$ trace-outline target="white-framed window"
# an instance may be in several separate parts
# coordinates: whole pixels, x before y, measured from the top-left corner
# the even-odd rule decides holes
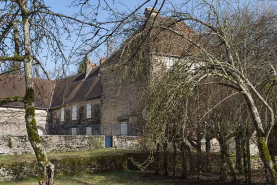
[[[92,104],[90,103],[86,105],[86,118],[88,119],[92,117]]]
[[[72,109],[72,120],[77,120],[77,106],[73,106]]]
[[[77,128],[71,128],[71,135],[77,135]]]
[[[61,108],[61,122],[65,121],[64,120],[64,108]]]
[[[126,136],[128,132],[127,127],[128,129],[127,125],[127,122],[121,122],[120,126],[121,128],[121,135],[125,135]]]
[[[86,127],[86,135],[92,135],[92,127]]]

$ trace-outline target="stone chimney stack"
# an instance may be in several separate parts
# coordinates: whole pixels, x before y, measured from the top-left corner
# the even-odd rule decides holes
[[[154,8],[148,7],[145,9],[144,15],[145,13],[145,18],[148,18],[150,15],[150,19],[152,17],[154,17],[158,14],[158,10]],[[153,9],[153,11],[151,10]],[[150,12],[152,11],[152,13]],[[150,14],[151,13],[151,16]]]
[[[99,62],[100,64],[100,65],[106,61],[106,58],[101,58]]]
[[[95,64],[91,63],[89,59],[88,58],[85,62],[85,70],[86,78],[90,72],[93,68],[97,67],[97,64]]]

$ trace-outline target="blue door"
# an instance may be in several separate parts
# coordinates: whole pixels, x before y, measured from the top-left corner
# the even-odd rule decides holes
[[[105,136],[105,148],[109,148],[112,147],[112,136]]]

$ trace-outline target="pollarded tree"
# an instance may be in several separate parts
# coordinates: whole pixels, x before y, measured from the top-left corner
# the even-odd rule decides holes
[[[171,18],[165,19],[170,21],[160,21],[155,15],[151,24],[147,27],[150,31],[144,37],[142,33],[137,34],[137,37],[143,37],[138,42],[149,41],[145,45],[149,44],[153,47],[160,48],[156,50],[157,54],[163,46],[169,50],[163,50],[163,54],[169,54],[171,48],[178,46],[183,53],[179,57],[179,61],[169,78],[172,79],[171,83],[165,81],[169,86],[161,88],[156,92],[156,105],[151,113],[151,108],[149,108],[150,122],[153,117],[157,124],[152,125],[157,132],[149,137],[163,137],[166,130],[167,120],[167,115],[171,115],[177,104],[177,102],[181,102],[189,93],[188,89],[192,90],[197,86],[202,84],[204,80],[209,79],[211,84],[215,84],[229,87],[242,95],[250,113],[257,136],[260,155],[265,167],[270,173],[272,183],[276,184],[276,172],[274,168],[274,164],[271,158],[267,144],[269,136],[275,123],[275,111],[273,108],[273,102],[266,95],[262,87],[265,80],[271,79],[271,81],[275,80],[276,40],[276,11],[271,8],[260,10],[256,10],[250,5],[246,5],[242,6],[239,1],[213,1],[199,0],[194,2],[189,7],[187,1],[184,6],[180,5],[174,7]],[[144,52],[139,52],[144,45],[139,43],[137,48],[132,47],[131,39],[122,48],[132,49],[130,59],[137,59],[132,63],[124,63],[134,74],[138,74],[143,65],[149,65],[143,58],[138,56]],[[161,41],[152,42],[153,34],[151,36],[151,30],[156,30],[155,34],[170,32],[185,42],[180,42],[172,43],[173,37]],[[195,31],[188,34],[189,29],[182,29],[179,22],[184,22],[190,25]],[[151,82],[151,74],[149,80],[150,91],[155,88],[155,83]],[[161,105],[165,103],[169,105],[166,109]],[[126,54],[125,50],[123,49],[122,55]],[[157,118],[154,116],[156,111]],[[170,34],[164,34],[165,37]],[[157,43],[156,47],[153,43]]]
[[[189,38],[181,32],[165,27],[163,28],[171,31],[200,49],[200,54],[184,57],[188,60],[190,60],[195,64],[194,75],[187,80],[193,84],[200,84],[202,80],[211,77],[217,77],[223,80],[217,80],[211,83],[227,86],[237,91],[242,94],[250,112],[257,135],[259,149],[261,158],[266,168],[270,173],[272,183],[276,185],[276,172],[274,168],[274,164],[269,153],[267,144],[268,138],[275,123],[275,113],[272,106],[272,102],[264,96],[264,92],[260,90],[259,85],[264,81],[265,73],[275,75],[272,71],[275,71],[274,64],[276,56],[276,46],[274,43],[276,39],[276,11],[271,9],[261,10],[260,14],[253,10],[248,6],[241,8],[235,3],[226,1],[208,2],[204,0],[198,2],[196,6],[201,6],[203,11],[200,15],[183,11],[175,13],[177,19],[181,21],[189,21],[195,25],[195,29],[199,31],[198,35],[203,36],[199,41]],[[265,113],[269,119],[263,119]]]

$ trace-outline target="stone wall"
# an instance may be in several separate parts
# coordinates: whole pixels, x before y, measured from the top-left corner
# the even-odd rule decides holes
[[[259,149],[258,149],[256,136],[254,133],[253,135],[250,139],[250,154],[253,155],[259,155]],[[236,143],[235,138],[232,138],[227,141],[228,148],[230,153],[234,153],[235,155],[236,147]],[[219,141],[215,138],[210,141],[211,143],[211,151],[216,152],[220,152],[220,148]],[[206,149],[205,143],[202,143],[202,150],[205,151]]]
[[[47,152],[67,152],[74,151],[89,150],[96,149],[105,148],[105,136],[66,136],[58,135],[56,136],[41,136],[42,140]],[[33,150],[27,137],[28,136],[3,136],[1,137],[0,138],[0,153],[2,154],[15,155],[25,154],[29,154],[33,153]]]
[[[139,119],[143,108],[139,99],[138,89],[137,84],[133,83],[128,79],[122,79],[122,77],[114,71],[117,59],[112,57],[106,61],[101,65],[101,83],[102,87],[101,106],[101,124],[106,125],[104,124],[109,124],[120,125],[121,122],[127,122],[127,124],[139,124],[140,120]],[[113,135],[120,135],[120,127],[114,127],[119,129],[113,131]],[[108,133],[105,135],[111,135],[107,129],[104,133]]]
[[[73,136],[71,135],[45,135],[41,136],[42,140],[47,152],[62,152],[81,151],[105,148],[105,136],[103,135],[86,136],[80,135]],[[28,136],[2,136],[0,139],[0,154],[10,155],[31,154],[33,153],[33,150],[27,137]],[[138,150],[143,149],[142,138],[138,136],[113,136],[113,147],[117,149],[125,149]]]
[[[18,136],[27,135],[25,120],[24,115],[25,117],[25,112],[23,108],[16,108],[0,107],[0,136]],[[44,133],[45,135],[45,126],[47,123],[48,118],[48,114],[46,110],[35,110],[37,125],[38,129]]]
[[[113,136],[113,147],[117,149],[125,149],[138,150],[142,150],[143,148],[142,137],[136,136]]]

